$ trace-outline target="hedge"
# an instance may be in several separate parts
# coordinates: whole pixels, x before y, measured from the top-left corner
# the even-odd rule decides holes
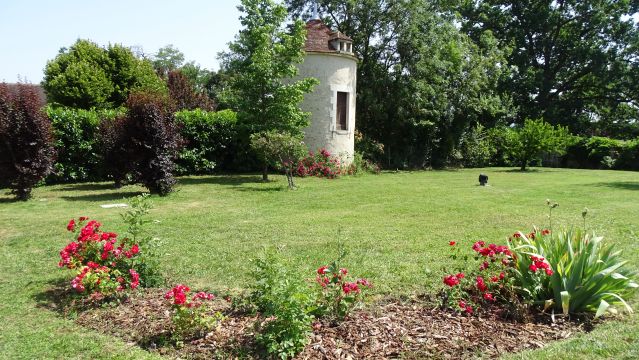
[[[108,119],[112,120],[126,112],[124,108],[113,110],[88,110],[47,106],[45,110],[52,124],[55,148],[57,152],[57,160],[54,166],[54,173],[47,178],[47,182],[52,183],[66,182],[99,181],[105,178],[100,148],[98,149],[99,124],[102,119]]]
[[[236,113],[230,110],[223,110],[218,112],[206,111],[199,109],[186,110],[175,113],[175,119],[181,129],[180,133],[185,142],[176,162],[177,166],[176,171],[178,175],[199,174],[211,174],[215,169],[222,170],[229,170],[232,166],[234,156],[236,152],[237,134],[237,120]]]

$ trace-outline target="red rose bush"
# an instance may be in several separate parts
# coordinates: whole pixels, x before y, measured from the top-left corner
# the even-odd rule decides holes
[[[76,275],[71,282],[71,286],[76,292],[94,299],[98,299],[118,295],[137,288],[140,284],[140,276],[136,268],[136,262],[140,252],[138,244],[133,243],[127,238],[119,240],[117,233],[101,231],[102,224],[95,220],[91,220],[86,217],[81,217],[77,220],[71,219],[67,225],[67,230],[73,234],[73,240],[60,251],[59,267],[74,270]]]

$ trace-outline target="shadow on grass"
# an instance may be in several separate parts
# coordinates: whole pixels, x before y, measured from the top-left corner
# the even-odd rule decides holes
[[[502,173],[516,173],[527,174],[543,172],[543,170],[535,168],[527,169],[523,171],[518,168],[514,168],[514,169],[491,170],[491,172]]]
[[[186,177],[178,179],[179,184],[184,185],[189,185],[212,184],[228,186],[240,186],[246,184],[259,183],[268,184],[270,181],[263,181],[261,175],[210,175],[212,176],[190,177]]]
[[[115,185],[112,183],[81,183],[77,184],[69,184],[64,186],[59,189],[61,191],[94,191],[111,190],[115,189]]]
[[[61,196],[62,199],[70,201],[78,201],[101,202],[122,200],[136,196],[144,193],[140,191],[120,191],[120,192],[93,194],[71,196]]]
[[[19,202],[19,200],[13,197],[2,197],[4,198],[0,198],[0,204],[5,203],[15,203]]]
[[[627,181],[620,181],[616,182],[604,182],[600,183],[588,184],[589,186],[608,187],[624,190],[639,190],[639,182]]]
[[[31,297],[35,300],[37,307],[45,309],[56,313],[60,316],[67,318],[72,317],[89,308],[86,304],[82,304],[81,300],[74,294],[70,286],[70,280],[68,279],[60,278],[46,283],[46,290],[37,293]]]

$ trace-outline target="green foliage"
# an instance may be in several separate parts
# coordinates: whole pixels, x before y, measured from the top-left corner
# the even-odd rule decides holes
[[[347,281],[350,272],[345,268],[341,267],[341,262],[347,254],[340,243],[339,249],[340,255],[328,265],[320,267],[317,271],[316,282],[318,286],[317,304],[314,313],[316,316],[329,319],[331,321],[343,321],[351,312],[355,308],[363,303],[366,291],[372,288],[372,284],[366,279],[361,278],[355,281]]]
[[[363,134],[357,129],[355,129],[355,145],[354,145],[356,154],[360,154],[363,159],[369,160],[373,162],[381,162],[383,158],[384,152],[384,145],[368,137]]]
[[[124,236],[134,243],[138,244],[140,249],[140,254],[136,259],[135,267],[140,275],[140,284],[145,288],[162,286],[165,282],[160,270],[159,258],[161,257],[160,251],[162,244],[159,239],[153,237],[147,233],[146,225],[152,222],[146,218],[153,207],[148,194],[143,194],[132,198],[129,202],[130,209],[121,214],[123,222],[128,226]]]
[[[136,58],[130,49],[119,45],[110,45],[106,48],[99,46],[91,41],[79,39],[69,48],[62,48],[56,58],[47,62],[44,79],[42,84],[47,94],[48,101],[54,104],[82,109],[99,108],[116,108],[124,104],[130,92],[136,90],[142,90],[160,92],[166,92],[166,86],[155,73],[149,61]]]
[[[639,171],[639,138],[631,141],[626,141],[622,148],[618,159],[615,163],[615,168],[619,169]]]
[[[354,152],[352,161],[347,168],[340,170],[344,173],[351,175],[366,174],[364,173],[375,174],[379,174],[381,171],[380,166],[376,164],[369,160],[365,159],[363,155],[358,152]]]
[[[491,158],[496,151],[494,146],[491,142],[491,139],[488,135],[485,127],[479,124],[474,127],[468,129],[462,136],[460,140],[460,150],[463,167],[484,167],[489,165]]]
[[[255,261],[256,268],[253,274],[254,282],[250,296],[251,301],[260,313],[260,317],[256,325],[258,332],[255,337],[257,342],[263,347],[269,355],[285,359],[294,357],[298,353],[309,343],[309,337],[311,333],[311,323],[314,317],[310,314],[314,311],[314,299],[309,295],[305,285],[292,276],[290,272],[284,265],[280,254],[270,251]]]
[[[235,41],[230,44],[229,52],[220,54],[223,69],[231,78],[225,96],[238,114],[238,123],[241,127],[243,140],[248,148],[250,135],[271,130],[289,133],[293,135],[300,135],[304,127],[308,126],[308,113],[301,111],[299,104],[307,93],[318,83],[316,79],[308,78],[300,80],[292,80],[299,73],[296,64],[303,62],[305,35],[305,28],[303,22],[297,20],[285,27],[287,13],[285,7],[276,3],[272,0],[244,0],[239,8],[243,13],[240,20],[243,27]],[[266,166],[263,175],[266,179]]]
[[[634,125],[635,132],[638,115],[637,46],[639,30],[633,17],[637,10],[637,4],[633,1],[602,0],[591,2],[575,0],[557,1],[525,1],[484,0],[480,1],[458,1],[459,6],[448,10],[461,14],[462,29],[478,44],[486,32],[492,32],[499,43],[513,48],[507,59],[513,75],[502,80],[501,91],[512,95],[519,112],[519,121],[529,118],[541,118],[550,123],[568,126],[572,132],[585,134],[614,132],[622,136]]]
[[[176,173],[180,175],[195,174],[211,174],[215,168],[229,169],[236,155],[237,127],[237,118],[236,113],[230,110],[224,110],[215,112],[196,109],[194,110],[186,110],[175,113],[175,120],[180,127],[180,133],[184,141],[184,145],[176,161]]]
[[[510,131],[507,136],[508,150],[511,156],[520,166],[522,171],[525,171],[530,161],[541,156],[544,153],[555,153],[560,154],[564,153],[567,145],[571,139],[567,129],[560,126],[556,128],[542,120],[526,120],[523,127]]]
[[[616,251],[614,246],[603,244],[603,238],[584,230],[573,228],[544,236],[539,232],[527,236],[521,233],[512,239],[512,248],[517,257],[515,265],[518,285],[525,290],[524,294],[529,296],[538,303],[545,303],[566,314],[586,312],[596,312],[596,316],[612,310],[611,305],[622,304],[628,312],[633,312],[624,299],[638,286],[631,278],[634,274],[624,265],[628,263],[620,258],[620,251]],[[534,272],[530,271],[533,256],[545,258],[552,267],[553,274],[540,281],[536,281]]]
[[[292,135],[288,133],[282,133],[275,131],[267,131],[267,132],[251,135],[251,147],[264,162],[285,172],[288,182],[289,189],[294,189],[293,175],[298,163],[306,154],[308,149],[304,143],[302,135]]]
[[[125,110],[121,108],[112,110],[89,110],[66,108],[56,108],[50,105],[45,110],[51,122],[55,141],[54,145],[57,155],[53,173],[46,179],[49,182],[98,181],[104,179],[105,173],[102,163],[101,153],[98,140],[101,135],[99,125],[102,120],[111,121],[117,117],[123,115]]]
[[[154,69],[160,76],[165,77],[172,71],[176,70],[180,68],[184,62],[185,58],[184,54],[178,49],[171,44],[168,44],[157,51],[152,57],[152,64]]]
[[[499,44],[491,33],[483,34],[481,43],[474,43],[457,29],[455,17],[446,16],[445,3],[421,0],[399,1],[378,1],[374,0],[352,1],[328,0],[319,2],[308,0],[287,0],[287,4],[294,14],[309,14],[309,10],[317,3],[326,22],[353,39],[354,52],[361,58],[358,67],[357,126],[367,140],[383,144],[384,156],[371,158],[391,168],[407,168],[442,167],[455,164],[458,157],[461,137],[474,122],[490,125],[512,116],[513,110],[508,96],[497,91],[499,81],[508,76],[508,67],[504,65],[509,48]],[[360,148],[366,157],[370,156],[365,150]]]

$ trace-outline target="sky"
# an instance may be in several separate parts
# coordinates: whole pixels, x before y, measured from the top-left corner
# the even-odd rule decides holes
[[[161,47],[171,44],[184,53],[186,61],[193,61],[208,69],[218,70],[217,53],[227,49],[227,44],[232,41],[240,29],[238,5],[240,0],[185,0],[179,1],[149,0],[0,0],[0,80],[8,82],[16,82],[20,79],[36,84],[42,80],[44,67],[48,61],[54,58],[62,47],[69,47],[79,38],[91,40],[102,46],[114,43],[142,48],[145,55],[152,55]]]

